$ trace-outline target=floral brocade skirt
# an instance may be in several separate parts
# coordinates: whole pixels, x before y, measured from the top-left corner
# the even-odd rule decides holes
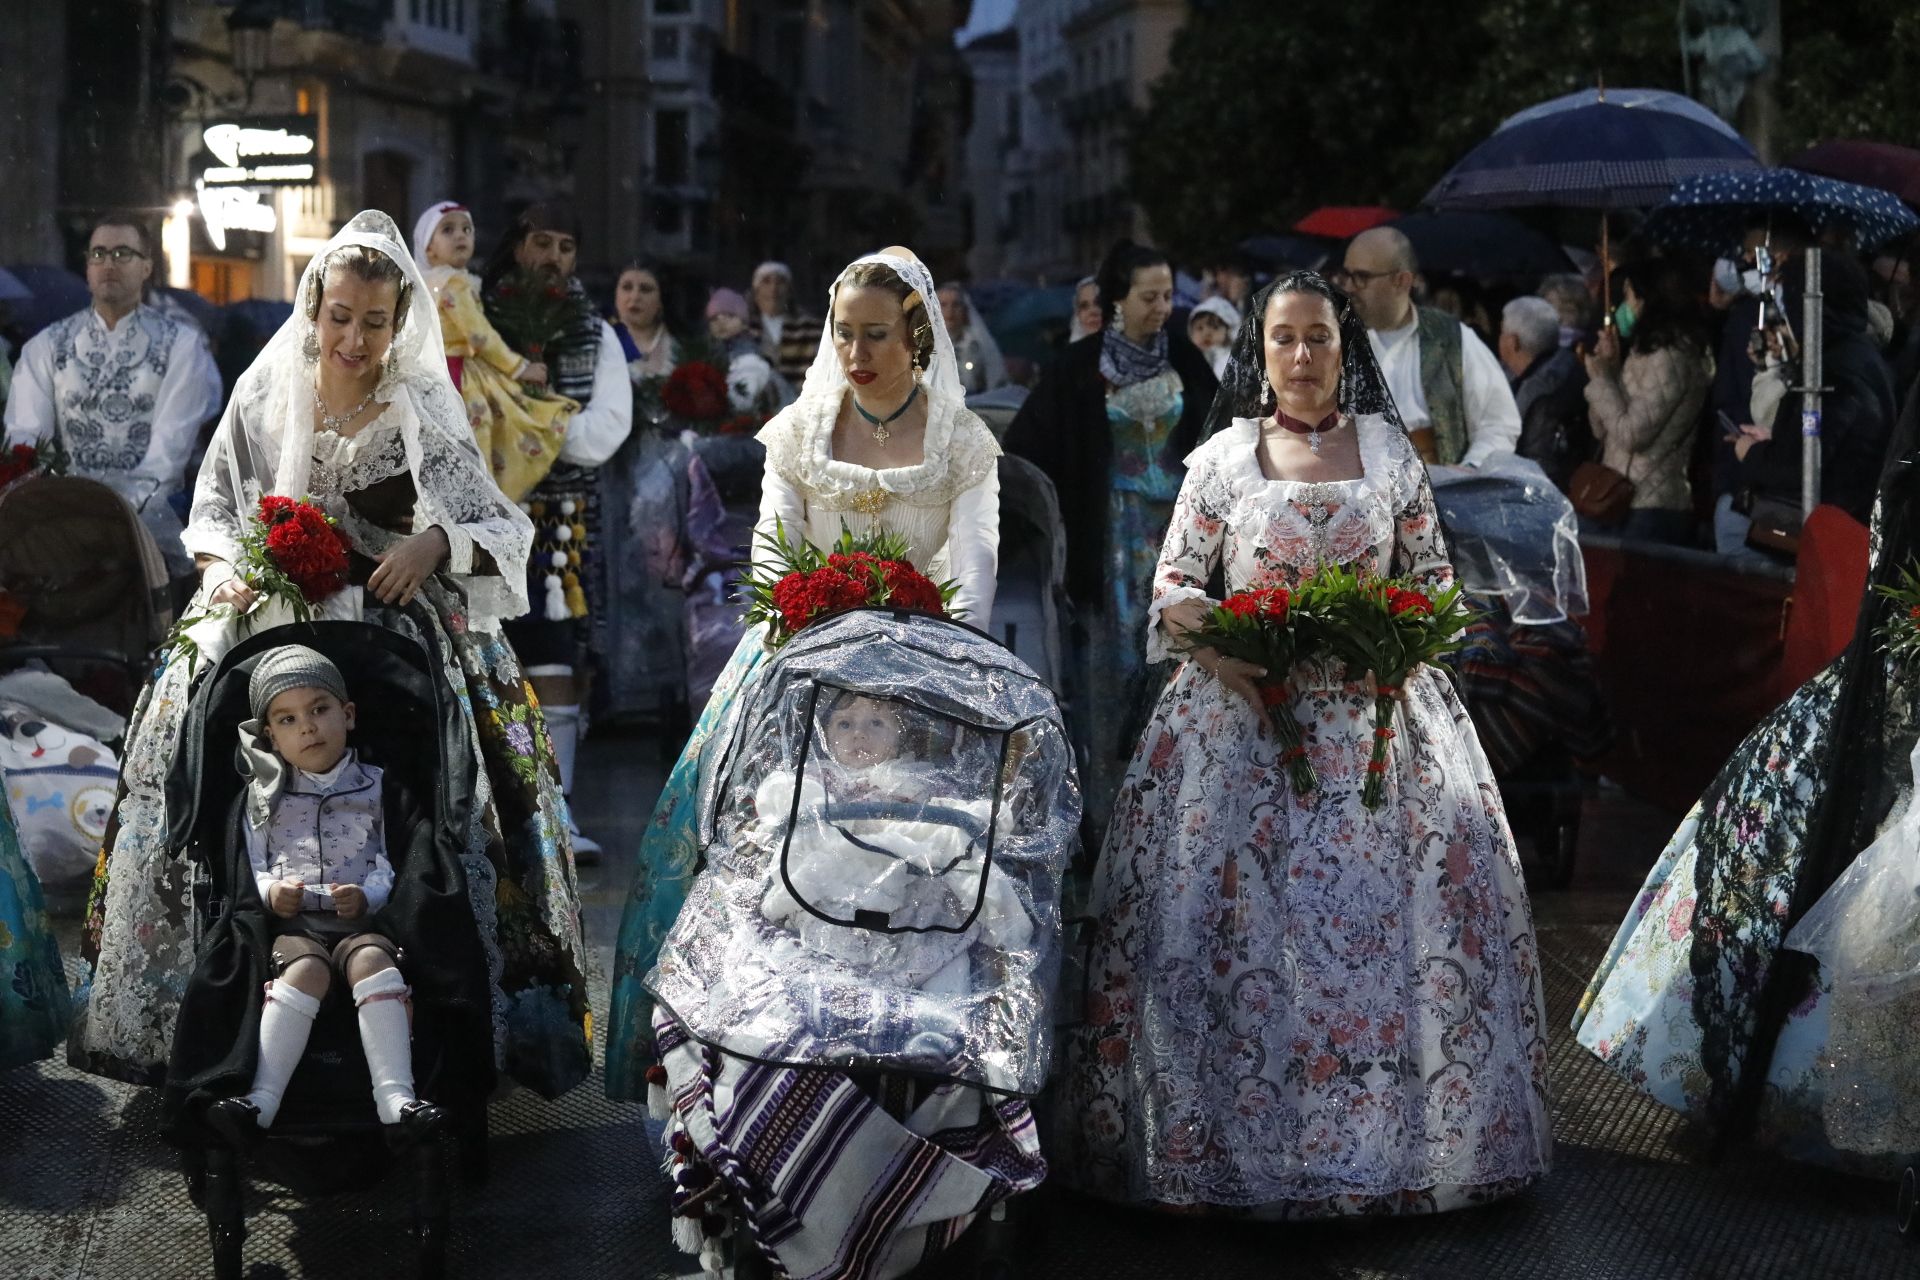
[[[767,656],[762,631],[756,626],[743,635],[719,678],[657,801],[642,839],[634,881],[625,905],[612,974],[605,1072],[607,1096],[616,1100],[643,1101],[647,1099],[646,1069],[656,1061],[652,1029],[654,1002],[642,985],[657,960],[661,946],[683,907],[702,862],[697,823],[703,757],[710,743],[730,729],[735,706]]]
[[[69,1015],[68,990],[57,946],[46,914],[38,881],[22,852],[4,793],[0,793],[0,1071],[47,1058],[66,1034]]]
[[[474,815],[462,861],[491,978],[496,1065],[546,1097],[555,1097],[579,1083],[591,1071],[591,1023],[583,965],[584,952],[566,811],[543,719],[511,646],[501,634],[468,631],[460,598],[436,577],[405,610],[371,606],[366,617],[438,649],[468,724],[477,758]],[[195,932],[188,895],[189,867],[169,852],[164,792],[191,694],[189,666],[168,652],[130,719],[118,801],[95,873],[84,942],[91,973],[76,995],[68,1061],[81,1070],[138,1084],[159,1084],[164,1076],[179,1002],[195,962]]]
[[[1748,1061],[1757,1020],[1757,998],[1783,944],[1782,922],[1797,885],[1823,757],[1833,750],[1831,726],[1847,658],[1810,680],[1749,734],[1686,817],[1660,855],[1582,999],[1572,1024],[1578,1041],[1622,1077],[1664,1105],[1711,1122],[1724,1114],[1734,1090],[1748,1069],[1766,1071],[1759,1137],[1785,1154],[1873,1174],[1897,1173],[1897,1168],[1850,1154],[1848,1135],[1830,1131],[1829,1074],[1837,1058],[1864,1052],[1883,1061],[1911,1061],[1920,1050],[1920,1028],[1867,1046],[1848,1042],[1850,1027],[1834,1024],[1832,993],[1824,977],[1790,1012],[1764,1065]],[[1904,766],[1914,740],[1914,706],[1911,691],[1898,696],[1883,718],[1891,759]]]
[[[1298,797],[1252,710],[1194,665],[1184,665],[1161,696],[1120,789],[1094,881],[1092,908],[1099,921],[1089,962],[1086,1020],[1069,1035],[1053,1163],[1060,1175],[1101,1198],[1276,1219],[1438,1212],[1508,1196],[1548,1171],[1551,1151],[1543,980],[1519,863],[1491,771],[1450,682],[1431,669],[1415,675],[1395,716],[1384,805],[1368,811],[1360,800],[1371,743],[1372,686],[1303,682],[1293,708],[1319,779],[1318,789]]]

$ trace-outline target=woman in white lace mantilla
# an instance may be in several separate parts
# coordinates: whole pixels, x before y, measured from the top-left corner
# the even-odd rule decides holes
[[[858,534],[880,530],[905,539],[910,560],[937,580],[952,579],[959,586],[951,607],[966,621],[984,628],[990,620],[997,576],[999,532],[998,445],[984,424],[967,408],[931,275],[910,251],[895,247],[860,259],[843,270],[830,291],[829,320],[798,399],[762,429],[767,456],[757,538],[763,549],[777,522],[792,536],[828,548],[846,528]],[[651,1061],[651,1002],[640,986],[682,904],[696,868],[695,814],[703,748],[729,721],[733,704],[765,653],[762,634],[751,630],[733,655],[655,807],[643,843],[623,922],[613,975],[607,1058],[608,1095],[636,1099],[645,1097],[644,1069]]]
[[[1395,716],[1381,808],[1361,803],[1372,737],[1373,684],[1322,661],[1294,669],[1291,703],[1265,710],[1252,665],[1195,647],[1161,696],[1121,785],[1096,872],[1085,1020],[1069,1037],[1054,1168],[1090,1192],[1120,1201],[1276,1219],[1436,1212],[1510,1195],[1547,1171],[1550,1159],[1543,987],[1519,862],[1491,770],[1450,681],[1431,667],[1415,671]],[[1219,430],[1189,458],[1145,617],[1150,657],[1181,656],[1183,635],[1205,619],[1207,581],[1220,569],[1229,591],[1294,586],[1326,564],[1443,587],[1452,578],[1425,469],[1400,423],[1351,302],[1316,274],[1287,275],[1252,300],[1212,416]],[[1293,794],[1269,713],[1299,720],[1319,783],[1304,797]]]
[[[390,217],[367,211],[352,219],[304,271],[293,314],[240,380],[203,463],[184,541],[203,573],[195,611],[217,604],[250,605],[253,593],[234,575],[245,526],[262,494],[311,498],[336,519],[352,543],[352,585],[327,603],[325,614],[381,622],[437,650],[470,717],[481,770],[464,862],[492,978],[496,1062],[550,1097],[582,1080],[590,1067],[582,944],[564,808],[543,723],[499,622],[523,613],[531,523],[493,484],[449,377],[432,295]],[[201,653],[169,650],[130,722],[120,797],[97,872],[85,941],[92,966],[68,1047],[74,1066],[138,1083],[157,1083],[165,1064],[181,991],[195,961],[187,866],[168,847],[164,791],[195,674],[208,668],[235,639],[236,623],[197,627]]]

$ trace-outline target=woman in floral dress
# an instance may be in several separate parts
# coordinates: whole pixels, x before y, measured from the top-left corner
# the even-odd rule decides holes
[[[1095,937],[1085,1022],[1070,1036],[1056,1169],[1107,1199],[1277,1219],[1436,1212],[1510,1195],[1548,1171],[1550,1156],[1543,994],[1531,917],[1499,793],[1464,709],[1444,674],[1424,667],[1409,678],[1392,729],[1384,805],[1371,811],[1360,802],[1372,738],[1373,681],[1353,682],[1337,664],[1305,663],[1293,673],[1290,713],[1301,723],[1320,785],[1296,797],[1249,665],[1195,648],[1161,697],[1122,784],[1094,880]],[[1189,459],[1146,611],[1150,659],[1178,657],[1182,635],[1205,618],[1208,579],[1222,568],[1229,591],[1295,584],[1328,563],[1442,587],[1452,579],[1425,470],[1399,422],[1351,303],[1315,273],[1287,275],[1252,300],[1214,414],[1221,428]]]
[[[1165,327],[1173,307],[1174,279],[1164,254],[1126,241],[1111,250],[1096,279],[1108,324],[1098,333],[1073,344],[1036,387],[1007,431],[1006,448],[1038,465],[1056,485],[1067,536],[1067,589],[1077,609],[1074,686],[1075,728],[1088,762],[1083,781],[1090,830],[1097,834],[1119,782],[1127,751],[1158,685],[1151,685],[1139,622],[1148,604],[1155,561],[1183,476],[1182,458],[1197,444],[1218,384],[1206,358],[1181,334]]]
[[[1881,632],[1896,606],[1869,589],[1851,646],[1833,665],[1809,681],[1751,732],[1680,825],[1656,863],[1575,1012],[1575,1037],[1612,1069],[1662,1103],[1697,1118],[1724,1139],[1757,1134],[1794,1156],[1885,1172],[1857,1140],[1836,1129],[1830,1087],[1837,1060],[1862,1055],[1910,1062],[1920,1044],[1920,1031],[1882,1045],[1848,1044],[1833,1022],[1831,978],[1806,955],[1782,947],[1793,927],[1870,844],[1915,782],[1910,756],[1920,735],[1916,673],[1887,656]],[[1920,549],[1920,469],[1912,465],[1920,442],[1920,396],[1910,396],[1894,436],[1872,521],[1872,586],[1896,585]]]
[[[583,1080],[591,1066],[584,958],[566,814],[543,721],[499,622],[524,612],[531,523],[494,485],[448,375],[432,294],[389,216],[358,214],[308,265],[293,314],[242,378],[207,451],[184,540],[203,570],[194,611],[222,602],[244,606],[252,595],[233,574],[246,522],[261,494],[307,495],[336,519],[354,547],[354,587],[328,603],[364,601],[364,615],[438,649],[471,725],[480,772],[464,864],[491,978],[497,1066],[550,1097]],[[195,962],[188,865],[168,847],[165,785],[191,694],[191,680],[225,649],[193,655],[178,647],[166,652],[129,725],[120,796],[96,873],[86,940],[92,975],[79,993],[68,1059],[81,1069],[138,1083],[161,1083],[183,988]]]

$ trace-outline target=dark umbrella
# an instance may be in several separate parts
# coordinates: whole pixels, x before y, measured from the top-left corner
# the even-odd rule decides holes
[[[1318,269],[1329,257],[1339,242],[1335,239],[1291,233],[1257,235],[1242,241],[1238,247],[1239,251],[1270,271],[1284,267]]]
[[[9,315],[25,337],[30,337],[54,322],[90,305],[93,299],[84,279],[61,267],[48,265],[14,265],[7,269],[33,294],[32,299],[7,303]]]
[[[1676,182],[1693,175],[1759,168],[1754,150],[1729,126],[1692,100],[1658,90],[1587,90],[1534,106],[1516,114],[1464,157],[1429,191],[1423,203],[1435,209],[1493,209],[1544,206],[1605,209],[1651,205],[1663,200]]]
[[[1049,358],[1064,341],[1071,324],[1075,291],[1072,286],[1052,286],[1030,290],[986,316],[988,327],[1004,355],[1016,355],[1036,361]]]
[[[1458,211],[1414,213],[1388,224],[1405,234],[1423,271],[1455,273],[1478,278],[1507,277],[1537,277],[1571,270],[1573,266],[1564,249],[1549,237],[1513,217],[1497,212]]]
[[[161,287],[154,290],[156,304],[184,313],[202,332],[213,335],[221,320],[221,308],[192,290],[168,287]]]
[[[1890,192],[1909,205],[1920,209],[1920,151],[1892,144],[1857,140],[1837,140],[1818,144],[1787,161],[1788,167]]]
[[[1920,215],[1886,191],[1787,168],[1695,177],[1677,185],[1666,203],[1653,211],[1642,229],[1647,236],[1663,244],[1717,254],[1739,248],[1749,223],[1757,216],[1772,212],[1791,215],[1818,233],[1838,226],[1852,231],[1864,252],[1920,229]]]
[[[1399,211],[1383,206],[1329,206],[1317,209],[1300,219],[1293,227],[1294,232],[1337,240],[1346,240],[1364,231],[1383,224],[1399,216]]]

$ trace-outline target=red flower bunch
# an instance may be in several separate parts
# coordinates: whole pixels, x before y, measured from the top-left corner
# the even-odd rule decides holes
[[[772,588],[773,602],[781,623],[789,633],[797,631],[821,615],[868,604],[869,589],[867,583],[833,566],[814,570],[791,572],[780,579]]]
[[[19,444],[12,447],[0,460],[0,488],[33,472],[39,465],[38,452],[32,445]]]
[[[760,565],[745,581],[750,603],[745,619],[748,624],[767,623],[770,644],[777,647],[798,630],[828,614],[854,608],[881,607],[917,611],[947,618],[953,584],[936,584],[918,571],[906,557],[904,542],[881,533],[859,540],[845,532],[833,552],[825,553],[803,541],[796,543],[788,539],[783,526],[777,525],[771,542],[776,562],[770,572]]]
[[[1386,597],[1389,614],[1395,617],[1406,615],[1417,617],[1427,617],[1433,614],[1433,602],[1428,596],[1418,591],[1393,587],[1388,587]]]
[[[661,392],[662,402],[671,414],[691,424],[712,423],[728,416],[731,409],[725,375],[713,365],[702,361],[692,361],[678,365],[668,378]]]
[[[1284,587],[1239,592],[1227,598],[1220,606],[1237,617],[1270,620],[1282,626],[1287,622],[1292,602],[1291,593]]]
[[[264,532],[264,550],[274,567],[288,579],[309,605],[318,604],[347,585],[349,542],[322,510],[310,504],[274,494],[260,498],[258,518]]]
[[[1192,647],[1204,647],[1264,669],[1267,674],[1258,681],[1262,704],[1269,710],[1268,720],[1282,747],[1281,763],[1288,771],[1296,794],[1305,795],[1318,783],[1292,709],[1293,698],[1289,683],[1294,667],[1312,654],[1313,635],[1294,614],[1294,595],[1285,586],[1239,591],[1211,610],[1206,621],[1189,637]]]

